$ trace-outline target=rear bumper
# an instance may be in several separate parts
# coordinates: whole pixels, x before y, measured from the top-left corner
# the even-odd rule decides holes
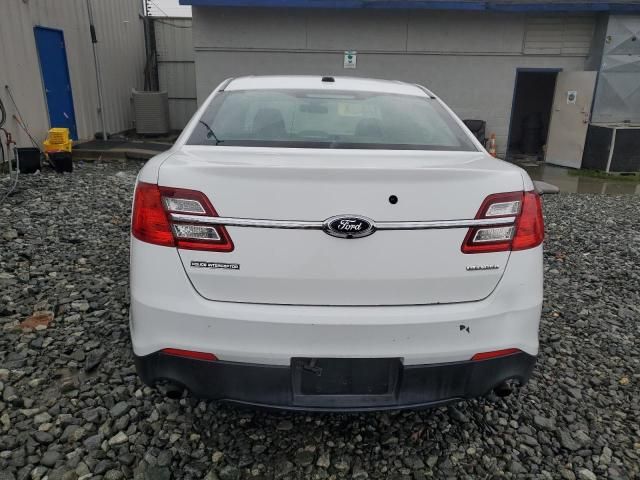
[[[535,357],[524,352],[482,361],[467,361],[422,365],[401,365],[397,380],[389,394],[360,396],[300,395],[296,394],[291,366],[240,363],[223,361],[206,361],[177,357],[157,352],[152,354],[135,358],[138,373],[145,383],[152,385],[162,381],[169,381],[182,385],[197,397],[215,399],[250,405],[294,410],[343,411],[352,411],[426,407],[484,395],[507,380],[515,380],[522,384],[527,382],[535,363]]]
[[[130,324],[133,349],[137,356],[144,357],[167,347],[215,354],[219,360],[232,363],[289,366],[293,357],[330,358],[401,358],[405,366],[442,364],[467,361],[477,353],[515,348],[534,356],[538,354],[538,330],[542,300],[542,247],[512,253],[502,280],[491,295],[480,301],[454,304],[356,307],[247,304],[206,300],[197,293],[189,282],[175,249],[146,244],[132,238]]]

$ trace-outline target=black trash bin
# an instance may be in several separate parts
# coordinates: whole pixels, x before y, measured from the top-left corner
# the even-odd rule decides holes
[[[36,171],[40,170],[41,166],[40,160],[41,158],[41,153],[39,149],[31,147],[27,147],[25,148],[16,148],[15,150],[18,157],[19,162],[19,169],[20,173],[27,174],[35,173]]]
[[[49,158],[56,172],[60,173],[65,172],[73,172],[72,154],[69,152],[56,152],[54,153],[49,153]]]

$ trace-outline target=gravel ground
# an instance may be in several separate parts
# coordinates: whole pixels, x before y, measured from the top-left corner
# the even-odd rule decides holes
[[[517,395],[503,400],[477,400],[427,411],[368,414],[296,414],[245,410],[191,399],[170,400],[141,384],[133,369],[127,322],[128,222],[133,181],[139,164],[82,165],[71,175],[42,174],[22,177],[16,194],[0,205],[0,479],[181,479],[234,480],[242,478],[382,478],[418,480],[424,478],[512,478],[619,479],[640,478],[640,293],[640,196],[559,195],[545,200],[548,236],[545,258],[546,294],[541,333],[542,350],[532,382]]]

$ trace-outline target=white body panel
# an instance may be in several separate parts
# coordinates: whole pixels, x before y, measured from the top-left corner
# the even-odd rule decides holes
[[[542,247],[513,253],[503,279],[493,293],[483,301],[446,305],[366,307],[334,307],[242,304],[210,301],[203,298],[190,285],[174,249],[145,244],[133,238],[131,248],[131,330],[134,353],[140,357],[165,348],[176,348],[213,353],[222,360],[273,365],[288,365],[292,357],[401,357],[406,365],[468,360],[476,353],[507,348],[518,348],[532,355],[538,352],[538,329],[542,299]],[[469,332],[460,329],[461,324],[469,328]]]

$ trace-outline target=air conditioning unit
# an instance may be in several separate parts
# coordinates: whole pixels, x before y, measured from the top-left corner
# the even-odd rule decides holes
[[[132,92],[135,115],[136,133],[144,135],[160,135],[170,133],[169,110],[168,93],[165,91],[158,92],[140,91],[133,89]]]

